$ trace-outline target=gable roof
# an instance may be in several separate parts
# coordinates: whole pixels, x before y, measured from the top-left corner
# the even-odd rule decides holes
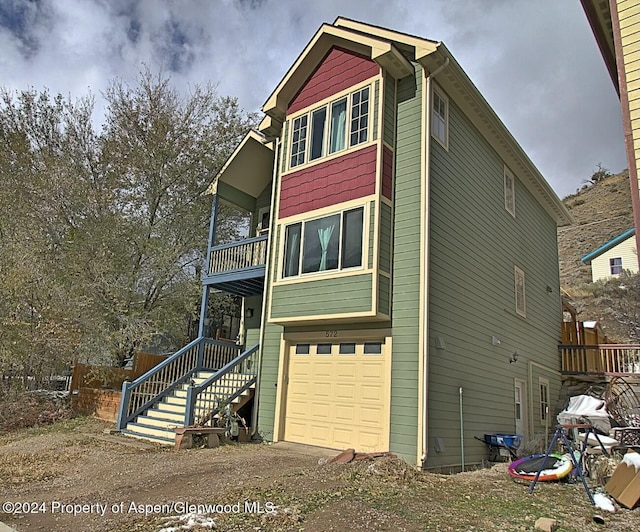
[[[631,228],[601,246],[593,251],[583,256],[580,260],[585,263],[588,264],[594,259],[601,255],[605,252],[635,235],[635,228]]]
[[[443,43],[344,18],[339,16],[332,25],[323,23],[262,107],[266,116],[258,128],[270,139],[280,135],[282,125],[286,118],[287,106],[333,46],[349,50],[374,60],[394,78],[399,79],[415,73],[412,61],[420,64],[429,74],[447,65],[438,75],[437,82],[487,140],[505,163],[560,227],[572,223],[572,217],[550,186],[505,126]]]

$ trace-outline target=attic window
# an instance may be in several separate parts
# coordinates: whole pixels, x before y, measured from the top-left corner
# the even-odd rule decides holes
[[[517,314],[523,317],[526,317],[526,304],[525,281],[525,273],[519,268],[515,265],[514,272],[514,276],[515,280],[514,284],[515,294],[515,309]]]
[[[515,180],[513,175],[506,166],[504,169],[504,201],[505,209],[515,218],[516,214],[515,207]]]
[[[438,90],[434,88],[433,95],[432,130],[432,136],[436,138],[445,149],[448,149],[448,99]]]

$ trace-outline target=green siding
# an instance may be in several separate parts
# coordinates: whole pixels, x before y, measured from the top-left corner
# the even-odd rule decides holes
[[[370,312],[372,308],[372,274],[362,274],[358,275],[320,280],[310,280],[299,283],[273,287],[272,306],[271,316],[273,319],[348,313],[355,312]]]
[[[258,216],[260,209],[265,207],[269,207],[271,203],[271,182],[256,199],[255,202],[255,210],[253,213],[252,225],[250,229],[253,230],[257,227],[258,223],[259,223]],[[254,234],[249,236],[255,236]]]
[[[378,275],[378,312],[384,314],[389,315],[390,311],[390,279],[383,275]]]
[[[416,66],[415,76],[402,79],[398,84],[396,167],[396,186],[393,241],[393,270],[392,323],[393,335],[392,358],[390,450],[415,464],[417,453],[418,392],[419,289],[420,245],[420,206],[421,190],[420,167],[421,135],[421,68]]]
[[[459,388],[463,389],[465,444],[466,463],[480,462],[487,457],[486,446],[473,437],[488,432],[514,432],[514,378],[528,382],[528,361],[534,361],[553,370],[559,370],[557,347],[560,320],[559,281],[555,224],[524,186],[516,179],[516,219],[504,209],[503,180],[503,162],[450,99],[449,151],[444,150],[438,142],[431,141],[430,198],[430,249],[429,322],[430,347],[429,372],[429,467],[460,464]],[[527,319],[516,316],[514,297],[514,264],[525,271]],[[551,398],[557,397],[559,377],[547,371]],[[435,452],[434,438],[443,438],[445,452]],[[520,356],[517,364],[509,364],[509,357],[517,350]],[[500,345],[494,346],[491,341],[492,335],[500,339]],[[534,378],[533,398],[537,397],[537,377]],[[531,405],[535,421],[537,403]],[[552,293],[547,293],[546,286],[552,287]]]
[[[372,269],[373,265],[373,255],[375,232],[375,202],[371,201],[370,204],[370,213],[369,228],[368,255],[367,253],[368,260],[367,267]]]
[[[386,74],[384,81],[384,112],[383,135],[383,140],[391,146],[393,146],[395,141],[395,133],[396,101],[396,84],[395,79]]]
[[[255,211],[256,205],[256,199],[248,194],[220,180],[217,185],[217,192],[220,198],[246,211],[251,212]]]
[[[253,316],[250,318],[245,318],[244,322],[245,332],[245,347],[251,347],[260,341],[261,310],[262,304],[262,295],[245,297],[245,309],[249,308],[253,309]]]
[[[380,89],[380,82],[376,81],[374,85],[374,94],[373,117],[373,140],[376,140],[378,138],[379,116],[378,109],[379,105]]]
[[[380,238],[379,261],[379,269],[387,273],[391,273],[391,255],[392,225],[392,216],[391,207],[384,203],[381,203],[380,212]]]

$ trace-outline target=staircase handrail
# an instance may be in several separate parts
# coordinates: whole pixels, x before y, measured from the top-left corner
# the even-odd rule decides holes
[[[197,401],[202,392],[209,388],[216,382],[229,373],[236,367],[257,352],[261,344],[257,343],[216,372],[198,385],[190,386],[187,391],[187,396],[185,416],[185,426],[191,426],[194,422],[194,412]],[[225,402],[228,403],[240,395],[254,383],[257,381],[257,367],[253,373],[253,377],[245,382],[232,393],[225,397]],[[218,413],[219,409],[215,409],[209,413],[211,418]]]
[[[123,382],[117,425],[117,430],[123,430],[130,421],[160,401],[188,379],[199,370],[206,369],[203,365],[203,352],[205,344],[211,344],[234,350],[241,350],[239,346],[204,337],[199,337],[180,349],[143,375],[131,382]],[[173,377],[171,382],[163,385],[162,390],[156,392],[152,390],[146,394],[150,396],[145,400],[139,401],[132,409],[130,405],[132,394],[136,389],[146,384],[153,384],[151,379],[172,364],[191,352],[196,346],[198,350],[196,355],[191,354],[191,361],[187,360],[187,364],[179,371],[183,374]]]

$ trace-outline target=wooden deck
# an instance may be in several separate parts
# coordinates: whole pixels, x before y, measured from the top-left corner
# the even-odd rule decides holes
[[[640,345],[620,344],[602,344],[598,345],[558,345],[561,356],[561,370],[563,374],[622,376],[635,376],[640,378]]]

